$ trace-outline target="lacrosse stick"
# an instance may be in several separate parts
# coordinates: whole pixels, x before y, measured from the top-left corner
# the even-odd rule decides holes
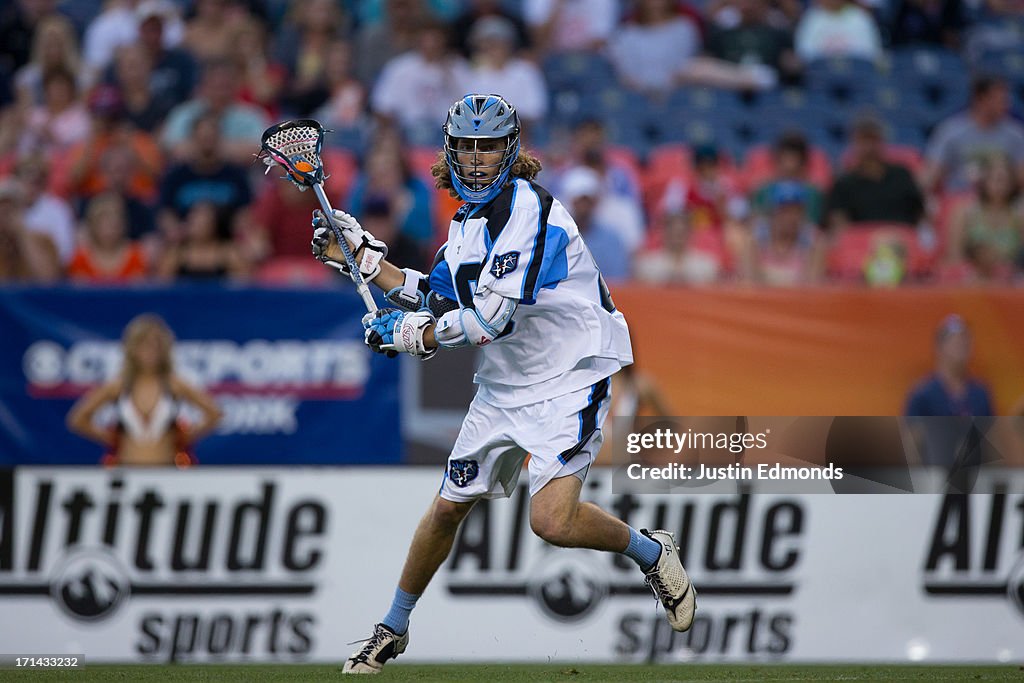
[[[261,151],[258,156],[267,166],[267,172],[275,165],[281,166],[287,174],[282,178],[289,180],[302,191],[312,188],[342,251],[352,280],[367,309],[371,314],[376,313],[377,307],[368,286],[362,277],[354,255],[340,228],[333,221],[333,210],[323,188],[325,176],[320,154],[325,130],[319,122],[310,119],[283,122],[270,127],[263,134],[261,140]]]

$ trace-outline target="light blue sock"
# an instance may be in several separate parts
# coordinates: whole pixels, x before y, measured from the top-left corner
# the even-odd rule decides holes
[[[389,611],[382,620],[383,624],[391,629],[397,634],[402,635],[408,630],[410,617],[411,612],[415,606],[420,596],[408,593],[397,587],[391,607]]]
[[[657,561],[663,549],[662,545],[656,541],[640,533],[632,527],[629,527],[630,536],[629,545],[622,553],[637,563],[641,570],[645,571],[649,571]]]

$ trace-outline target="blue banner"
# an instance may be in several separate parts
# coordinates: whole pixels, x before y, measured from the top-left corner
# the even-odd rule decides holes
[[[283,290],[190,285],[167,288],[0,288],[0,464],[93,464],[99,462],[103,448],[68,432],[64,421],[75,400],[90,388],[117,376],[121,365],[121,334],[128,321],[142,313],[156,313],[167,322],[176,335],[174,358],[177,374],[212,394],[226,413],[216,432],[198,444],[196,453],[201,464],[345,464],[398,463],[402,457],[398,394],[399,361],[371,353],[362,341],[363,304],[352,290]],[[96,415],[100,424],[113,421],[113,408]]]

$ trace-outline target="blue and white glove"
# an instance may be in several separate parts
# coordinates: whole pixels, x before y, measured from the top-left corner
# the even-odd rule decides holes
[[[427,310],[409,312],[391,308],[378,309],[377,314],[368,314],[362,319],[365,330],[365,343],[376,353],[385,353],[392,358],[400,352],[405,353],[424,359],[430,358],[438,349],[426,349],[423,337],[428,328],[436,322],[434,316]]]
[[[342,211],[334,210],[332,218],[352,248],[355,255],[362,248],[359,264],[360,274],[365,282],[370,282],[378,275],[381,269],[380,263],[387,256],[388,248],[384,242],[376,239],[372,234],[364,230],[354,217]],[[333,233],[323,212],[317,209],[313,214],[312,225],[314,229],[311,250],[317,260],[348,275],[350,270],[346,262],[332,257],[329,253],[331,243],[336,241]]]

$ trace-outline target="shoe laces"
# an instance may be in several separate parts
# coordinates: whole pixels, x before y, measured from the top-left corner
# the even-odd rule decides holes
[[[378,625],[370,638],[362,640],[352,641],[350,645],[361,642],[365,643],[359,653],[350,658],[351,661],[356,662],[367,663],[374,650],[382,645],[388,634],[382,626]]]
[[[652,591],[654,595],[662,604],[666,606],[671,603],[672,596],[667,585],[661,579],[656,571],[645,576],[645,582]]]

